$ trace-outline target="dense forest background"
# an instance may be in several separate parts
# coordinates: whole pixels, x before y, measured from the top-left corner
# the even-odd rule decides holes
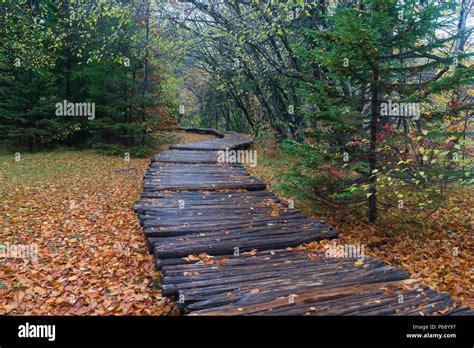
[[[20,150],[25,147],[30,151],[61,144],[97,148],[107,153],[122,154],[125,150],[134,155],[148,154],[160,141],[152,133],[159,126],[165,127],[173,122],[173,111],[176,107],[174,69],[176,65],[170,63],[173,58],[168,54],[172,49],[170,39],[160,28],[159,23],[151,19],[151,2],[130,2],[116,3],[88,1],[8,1],[0,2],[1,19],[0,26],[0,129],[1,139]],[[97,117],[58,117],[55,111],[56,104],[65,102],[76,103],[94,103]]]
[[[435,210],[447,184],[471,184],[473,80],[471,0],[449,1],[275,1],[106,1],[25,0],[1,2],[0,91],[0,132],[2,140],[18,149],[25,147],[30,151],[59,144],[93,148],[112,154],[147,155],[167,137],[157,130],[177,125],[211,127],[252,133],[256,138],[271,141],[292,159],[285,170],[283,190],[291,194],[308,198],[323,205],[340,206],[367,206],[370,221],[375,221],[379,209],[389,210],[405,205],[407,187],[417,187],[416,194],[427,192],[416,209],[428,215]],[[97,117],[57,117],[54,106],[62,101],[95,104]]]

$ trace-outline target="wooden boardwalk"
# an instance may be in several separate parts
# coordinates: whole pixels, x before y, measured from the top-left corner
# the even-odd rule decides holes
[[[265,190],[265,183],[253,177],[239,164],[217,164],[217,150],[244,149],[252,143],[249,137],[235,133],[224,133],[207,129],[186,129],[193,132],[215,134],[219,139],[172,146],[153,159],[144,180],[144,191],[135,209],[139,216],[150,251],[155,256],[156,266],[162,271],[162,288],[164,295],[176,298],[182,313],[195,315],[474,315],[474,310],[459,306],[448,294],[433,291],[411,279],[406,271],[396,269],[377,259],[364,259],[362,263],[353,258],[328,258],[321,252],[303,250],[297,246],[304,243],[337,237],[337,232],[323,221],[308,217],[284,204],[272,193]]]

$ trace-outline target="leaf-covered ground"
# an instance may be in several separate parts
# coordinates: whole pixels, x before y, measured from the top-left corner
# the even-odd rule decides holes
[[[155,271],[152,258],[147,252],[144,236],[133,208],[141,191],[143,175],[149,164],[149,159],[130,159],[129,163],[118,157],[102,156],[92,151],[53,151],[31,154],[23,153],[20,162],[15,162],[13,154],[0,155],[0,244],[35,245],[38,252],[38,260],[10,258],[0,258],[0,315],[158,315],[176,313],[173,304],[161,295],[155,284],[159,278],[159,272]],[[184,135],[184,142],[195,141],[210,138],[206,136]]]
[[[128,163],[119,157],[102,156],[92,151],[54,151],[32,154],[22,154],[22,161],[15,162],[13,154],[0,155],[0,245],[8,244],[35,245],[38,251],[38,261],[9,258],[0,260],[0,314],[63,315],[159,315],[176,313],[174,305],[162,295],[155,285],[161,275],[154,269],[152,257],[147,254],[145,242],[137,217],[132,208],[141,190],[143,175],[149,163],[148,159],[132,159]],[[391,229],[372,226],[359,217],[335,212],[325,215],[326,221],[340,231],[339,243],[364,244],[366,255],[382,258],[390,264],[407,269],[413,277],[436,289],[449,291],[453,296],[468,305],[473,305],[472,208],[472,192],[453,192],[451,196],[452,208],[438,210],[428,224],[420,225],[419,229],[388,233]],[[277,183],[275,173],[280,169],[274,158],[269,157],[269,151],[260,152],[256,174],[271,183]],[[213,137],[186,133],[182,142],[205,140]],[[310,213],[309,206],[296,202],[297,207]],[[456,257],[453,253],[455,246],[460,250]]]
[[[437,290],[450,292],[453,297],[466,305],[474,307],[474,257],[472,251],[474,247],[473,239],[474,209],[474,188],[460,188],[449,191],[447,201],[443,208],[438,209],[427,221],[418,221],[418,224],[387,220],[384,225],[373,225],[368,223],[364,216],[352,214],[344,210],[315,210],[313,203],[300,201],[293,197],[286,197],[276,190],[280,181],[277,173],[285,171],[284,162],[289,159],[284,157],[274,148],[263,143],[257,145],[259,163],[255,169],[247,166],[248,170],[261,179],[265,180],[273,190],[284,200],[294,199],[295,206],[309,215],[325,218],[326,222],[336,228],[340,234],[337,243],[344,244],[359,244],[364,245],[366,256],[384,259],[390,265],[408,270],[412,278],[418,279],[428,286]],[[398,216],[403,220],[404,216]]]

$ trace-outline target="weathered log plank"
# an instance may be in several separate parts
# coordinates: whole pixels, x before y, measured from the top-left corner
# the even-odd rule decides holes
[[[269,234],[253,236],[247,233],[242,233],[234,237],[230,234],[217,239],[199,235],[193,236],[193,240],[178,240],[172,236],[170,242],[164,238],[149,238],[149,243],[153,245],[154,249],[154,253],[157,258],[173,258],[184,257],[191,254],[207,253],[213,255],[232,255],[238,247],[239,252],[246,252],[255,249],[261,250],[276,249],[297,246],[301,244],[328,238],[333,238],[338,234],[334,231],[323,232],[316,230],[311,230],[307,231],[298,231],[293,233],[273,235]]]
[[[172,150],[168,150],[160,153],[160,155],[152,157],[152,162],[177,163],[183,163],[194,164],[198,163],[209,164],[213,164],[218,163],[218,153],[215,151],[204,151]]]
[[[221,132],[210,129],[200,128],[182,128],[182,130],[190,132],[194,132],[202,134],[211,134],[216,135],[219,139],[198,142],[186,144],[181,144],[171,145],[169,149],[207,151],[222,150],[226,148],[233,149],[240,149],[249,147],[252,143],[252,140],[249,136],[233,132]]]
[[[286,306],[290,305],[294,303],[315,302],[319,300],[343,297],[351,295],[360,294],[369,291],[377,290],[383,287],[404,285],[413,282],[410,280],[398,280],[400,281],[383,282],[361,285],[348,287],[346,286],[327,289],[315,290],[294,295],[290,301],[288,297],[277,297],[269,301],[257,304],[238,306],[234,308],[227,308],[226,310],[204,311],[193,313],[194,315],[198,314],[205,315],[243,315]]]

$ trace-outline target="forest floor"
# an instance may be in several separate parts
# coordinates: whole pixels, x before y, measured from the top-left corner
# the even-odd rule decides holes
[[[426,221],[418,221],[414,223],[385,219],[384,224],[374,225],[369,223],[364,215],[350,211],[317,206],[314,202],[305,202],[294,197],[285,196],[278,188],[280,183],[279,174],[287,170],[284,164],[287,159],[268,141],[255,144],[258,155],[258,165],[254,168],[246,166],[250,172],[267,183],[268,189],[273,191],[282,199],[286,201],[293,199],[296,208],[311,216],[322,218],[340,232],[336,243],[364,245],[365,256],[383,259],[390,265],[409,271],[411,278],[418,279],[428,286],[436,290],[447,291],[456,299],[469,306],[474,307],[474,245],[473,240],[474,208],[474,188],[460,188],[449,191],[447,204],[438,210]]]
[[[131,158],[129,163],[120,157],[104,156],[91,151],[56,150],[47,152],[23,153],[20,162],[15,162],[13,154],[0,154],[0,247],[4,253],[7,245],[32,245],[36,247],[37,260],[14,258],[0,258],[0,315],[159,315],[176,313],[174,305],[162,295],[155,283],[159,280],[159,272],[155,271],[153,259],[147,252],[144,236],[133,208],[142,189],[142,179],[151,160]],[[182,143],[211,139],[213,136],[179,133]]]
[[[92,151],[55,150],[22,155],[21,161],[15,162],[13,154],[0,154],[0,247],[10,244],[37,246],[38,260],[0,258],[0,315],[172,315],[177,313],[175,305],[162,296],[157,286],[160,275],[154,268],[152,256],[148,255],[142,230],[133,208],[141,191],[143,176],[149,164],[149,159],[132,159],[127,163],[120,157],[104,156]],[[315,212],[314,205],[296,200],[294,205],[310,215],[322,217],[340,232],[338,243],[363,244],[367,256],[382,258],[389,264],[408,270],[413,277],[438,290],[448,291],[465,304],[473,306],[473,257],[470,252],[472,248],[472,192],[453,192],[450,198],[453,208],[444,208],[437,211],[428,222],[413,229],[412,225],[382,227],[369,224],[362,216],[345,212]],[[279,182],[277,173],[285,169],[279,165],[279,154],[270,145],[257,145],[259,163],[256,169],[248,168],[252,173],[266,181],[271,189],[281,196],[276,187]],[[212,139],[214,136],[180,133],[181,143]],[[459,255],[453,256],[453,247],[459,247]]]

